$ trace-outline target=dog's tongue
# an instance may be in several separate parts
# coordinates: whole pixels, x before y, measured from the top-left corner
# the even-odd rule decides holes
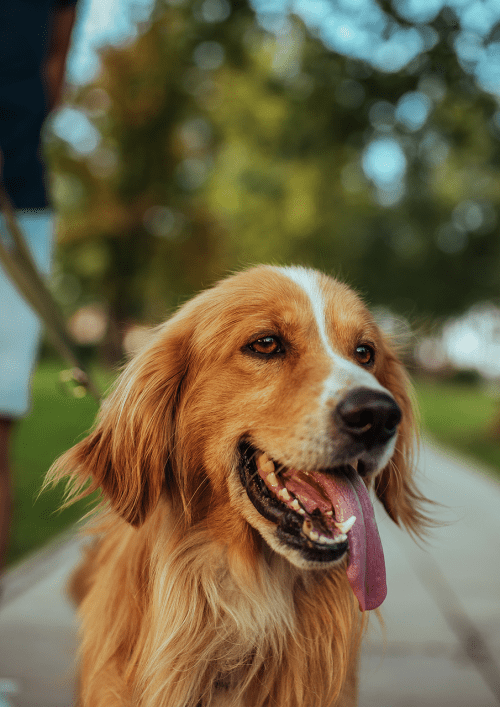
[[[387,594],[384,555],[374,516],[373,508],[366,487],[358,473],[353,469],[347,469],[343,477],[323,474],[317,472],[310,475],[323,487],[334,507],[336,521],[342,522],[354,515],[357,520],[347,534],[349,542],[349,558],[347,570],[348,579],[362,611],[375,609],[381,605]]]

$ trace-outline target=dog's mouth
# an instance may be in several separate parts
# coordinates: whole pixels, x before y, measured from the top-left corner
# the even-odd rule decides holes
[[[368,492],[360,474],[353,466],[347,464],[329,469],[305,471],[285,467],[272,460],[269,455],[244,441],[240,446],[240,477],[249,499],[262,516],[276,524],[276,534],[281,542],[299,551],[302,557],[316,566],[330,564],[341,559],[348,553],[347,576],[362,610],[377,608],[386,597],[385,568],[383,553]]]

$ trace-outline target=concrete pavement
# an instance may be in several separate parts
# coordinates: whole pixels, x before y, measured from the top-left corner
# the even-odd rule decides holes
[[[386,558],[388,595],[382,607],[385,630],[385,640],[376,617],[371,618],[361,657],[360,707],[493,707],[500,702],[493,694],[500,693],[500,484],[485,473],[479,473],[476,462],[466,462],[427,443],[422,450],[419,466],[422,478],[420,487],[427,496],[446,505],[448,510],[437,509],[438,516],[451,524],[434,530],[432,542],[422,551],[408,536],[397,529],[380,507],[376,508],[379,529]],[[70,707],[73,703],[74,660],[76,641],[76,618],[64,592],[65,581],[79,557],[79,542],[73,535],[68,535],[8,572],[0,612],[0,678],[8,678],[16,682],[17,692],[0,692],[0,707]]]
[[[0,696],[3,678],[7,678],[15,683],[4,695],[5,706],[0,699],[0,707],[70,707],[73,703],[75,654],[77,645],[77,622],[73,608],[66,596],[65,585],[68,575],[79,559],[80,549],[78,539],[73,535],[67,535],[13,569],[5,577],[3,598],[0,607]]]
[[[448,509],[437,509],[436,515],[450,524],[434,530],[430,544],[422,550],[392,523],[377,503],[376,514],[387,566],[388,596],[381,608],[386,628],[386,645],[384,649],[382,632],[373,618],[362,652],[360,707],[492,707],[500,702],[500,484],[485,473],[479,473],[476,462],[467,462],[427,444],[422,450],[419,467],[421,474],[420,488],[428,497],[446,505]]]

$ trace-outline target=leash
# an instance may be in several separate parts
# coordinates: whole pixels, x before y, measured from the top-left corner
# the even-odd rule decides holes
[[[40,274],[29,250],[24,236],[15,216],[14,209],[0,178],[0,210],[3,214],[12,239],[12,246],[7,246],[5,237],[0,231],[0,260],[6,272],[23,297],[37,314],[44,324],[53,345],[63,359],[69,362],[72,367],[70,378],[83,387],[99,402],[101,397],[99,391],[82,362],[76,350],[74,343],[68,333],[63,316],[58,306]]]

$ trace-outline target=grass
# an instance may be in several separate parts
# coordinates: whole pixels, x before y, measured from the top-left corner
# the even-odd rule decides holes
[[[89,395],[79,400],[68,394],[59,382],[59,374],[65,365],[45,360],[38,367],[33,378],[33,407],[31,413],[19,422],[14,433],[12,453],[14,507],[10,541],[7,557],[7,564],[16,562],[23,556],[46,543],[50,539],[77,521],[89,508],[88,500],[81,501],[62,511],[58,510],[62,501],[64,488],[62,484],[39,495],[46,472],[57,457],[84,436],[85,432],[92,426],[98,405]],[[100,372],[97,376],[101,391],[110,377]]]
[[[63,391],[59,383],[59,374],[64,365],[45,360],[38,367],[33,380],[33,408],[31,414],[21,421],[16,429],[13,450],[14,494],[14,515],[7,561],[12,564],[76,522],[89,508],[88,500],[83,501],[59,512],[64,489],[60,487],[38,495],[45,475],[54,460],[83,436],[92,425],[97,409],[97,403],[91,398],[75,399]],[[427,380],[416,380],[415,385],[421,410],[424,430],[441,443],[487,463],[500,475],[500,440],[494,438],[492,432],[494,421],[500,419],[500,403],[476,386]],[[111,375],[100,372],[97,377],[102,391],[110,381]]]
[[[414,382],[420,409],[423,430],[440,443],[476,459],[490,466],[500,480],[500,401],[497,396],[491,396],[483,386],[458,382],[418,379]]]

